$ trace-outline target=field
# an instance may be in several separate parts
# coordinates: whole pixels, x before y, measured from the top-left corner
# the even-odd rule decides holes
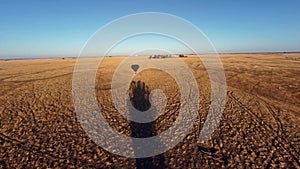
[[[190,55],[186,58],[176,58],[156,59],[163,63],[173,59],[182,59],[191,69],[198,84],[200,93],[200,108],[198,118],[190,132],[178,145],[164,153],[153,157],[142,159],[127,158],[115,155],[105,150],[92,141],[82,128],[77,119],[72,96],[72,84],[73,72],[76,59],[71,58],[57,59],[9,60],[0,62],[0,168],[129,168],[246,168],[300,168],[300,53],[275,53],[273,54],[221,54],[220,57],[223,63],[227,82],[227,90],[226,107],[218,127],[207,141],[203,143],[198,142],[199,132],[203,126],[210,104],[210,84],[208,75],[203,65],[198,58]],[[136,74],[133,79],[134,83],[130,89],[130,101],[138,110],[146,110],[150,107],[148,97],[139,98],[141,94],[145,96],[149,96],[150,91],[159,88],[163,90],[167,99],[167,104],[163,114],[157,118],[154,122],[143,125],[126,120],[115,108],[111,98],[111,82],[113,74],[117,67],[125,57],[110,57],[104,59],[98,70],[95,89],[98,104],[109,124],[117,131],[128,136],[139,137],[147,137],[161,133],[170,127],[177,117],[180,106],[180,94],[177,84],[170,75],[160,70],[154,69],[145,70]]]

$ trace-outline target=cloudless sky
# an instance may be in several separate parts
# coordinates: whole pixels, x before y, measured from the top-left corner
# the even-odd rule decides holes
[[[209,38],[216,48],[218,52],[262,52],[285,51],[300,51],[300,1],[296,0],[184,0],[122,0],[118,1],[114,0],[99,1],[53,0],[50,1],[34,0],[0,0],[0,58],[37,57],[68,56],[77,56],[80,50],[91,35],[100,28],[111,21],[123,16],[140,12],[161,12],[173,14],[183,18],[189,21],[198,27]]]

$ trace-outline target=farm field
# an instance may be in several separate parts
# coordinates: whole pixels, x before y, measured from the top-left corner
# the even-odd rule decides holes
[[[273,54],[219,54],[224,67],[227,84],[227,91],[226,106],[218,127],[207,141],[203,143],[198,142],[200,131],[205,121],[210,105],[210,81],[204,66],[197,57],[190,55],[186,58],[177,58],[153,59],[153,62],[158,61],[167,64],[171,60],[180,59],[188,65],[194,76],[198,85],[200,94],[199,115],[190,132],[178,145],[162,154],[144,159],[125,158],[111,153],[98,146],[85,132],[77,119],[72,96],[72,84],[73,72],[76,61],[74,58],[55,59],[5,60],[0,61],[0,168],[144,168],[240,168],[300,168],[300,53],[275,53]],[[180,92],[175,80],[169,74],[157,69],[150,69],[139,72],[131,79],[134,81],[129,90],[130,103],[140,110],[146,110],[150,107],[148,98],[151,90],[160,89],[165,93],[167,100],[166,107],[162,115],[153,122],[144,125],[126,120],[115,108],[111,96],[111,81],[114,73],[118,66],[126,57],[110,57],[104,59],[97,72],[95,89],[98,105],[110,126],[120,133],[134,137],[148,137],[159,134],[168,129],[177,118],[180,107]],[[148,97],[139,99],[140,95]]]

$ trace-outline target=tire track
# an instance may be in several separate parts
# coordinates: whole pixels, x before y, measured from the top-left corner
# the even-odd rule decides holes
[[[284,141],[280,141],[278,139],[274,139],[274,144],[275,144],[282,148],[288,155],[294,159],[293,164],[296,168],[299,168],[300,166],[299,157],[299,153],[296,148],[285,140],[285,138],[281,137],[282,138],[280,139]],[[263,124],[259,126],[265,129],[270,132],[269,133],[268,136],[271,137],[275,135],[277,135],[272,128],[268,125],[262,120],[256,116],[253,112],[242,103],[234,96],[232,91],[228,91],[228,96],[232,99],[246,112],[253,117],[255,117],[252,119],[259,123],[257,124]]]
[[[281,136],[282,136],[283,132],[283,128],[282,124],[280,120],[276,115],[273,109],[270,104],[266,103],[265,104],[269,112],[275,120],[278,128],[278,135]]]

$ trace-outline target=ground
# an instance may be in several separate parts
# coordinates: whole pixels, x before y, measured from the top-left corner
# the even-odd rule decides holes
[[[159,61],[168,63],[169,59],[180,59],[186,63],[192,71],[198,84],[200,93],[199,116],[189,134],[175,147],[160,155],[146,159],[125,158],[111,153],[98,146],[85,132],[77,119],[72,96],[72,84],[73,72],[76,58],[55,59],[13,60],[0,61],[0,168],[64,168],[142,168],[146,166],[156,168],[264,168],[299,168],[300,164],[300,64],[300,53],[276,53],[274,54],[225,54],[219,55],[224,67],[227,83],[227,90],[226,107],[218,127],[207,141],[203,143],[198,142],[199,132],[203,126],[210,104],[210,85],[209,78],[202,63],[197,57],[190,55],[186,58],[173,58],[159,59]],[[180,94],[177,84],[170,75],[160,70],[154,69],[144,70],[136,74],[133,79],[136,83],[141,80],[142,88],[137,85],[131,87],[130,102],[141,110],[149,107],[147,96],[142,102],[136,101],[135,95],[142,95],[148,96],[151,90],[159,88],[163,90],[168,101],[164,113],[155,121],[145,126],[127,120],[115,109],[111,97],[111,81],[113,74],[117,67],[125,57],[112,57],[104,59],[98,70],[95,89],[98,103],[107,122],[117,131],[128,136],[143,137],[159,134],[169,128],[176,119],[180,108]],[[144,132],[139,128],[143,128],[150,132]]]

